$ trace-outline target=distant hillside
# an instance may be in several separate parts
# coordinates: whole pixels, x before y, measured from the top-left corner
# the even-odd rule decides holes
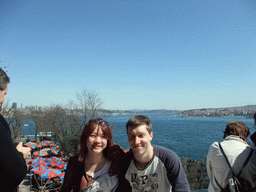
[[[158,109],[160,110],[140,110],[136,109],[128,110],[110,110],[103,109],[99,110],[100,113],[107,114],[178,114],[181,112],[177,110]]]
[[[195,116],[201,116],[205,117],[210,116],[208,117],[219,116],[240,116],[253,117],[253,115],[256,111],[256,105],[247,105],[245,106],[230,107],[220,108],[209,108],[197,109],[185,110],[180,113],[182,117]]]
[[[247,105],[243,107],[250,108],[256,108],[256,105]]]
[[[181,112],[180,111],[176,110],[158,109],[160,110],[129,110],[132,112],[136,113],[140,113],[155,114],[173,114]]]
[[[110,110],[104,109],[100,110],[101,113],[106,114],[179,114],[182,116],[195,116],[193,115],[199,116],[203,115],[204,116],[218,116],[237,115],[248,116],[252,116],[256,110],[256,105],[247,105],[245,106],[226,107],[218,108],[203,108],[199,109],[179,110],[157,109],[148,110],[146,109],[141,109],[121,110]]]

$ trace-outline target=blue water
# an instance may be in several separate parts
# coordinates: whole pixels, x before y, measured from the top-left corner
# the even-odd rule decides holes
[[[209,148],[212,143],[216,141],[221,141],[223,137],[223,132],[227,123],[233,121],[242,121],[246,126],[250,128],[250,132],[252,133],[256,130],[253,127],[254,123],[252,118],[238,117],[208,117],[204,118],[200,117],[187,117],[183,118],[170,115],[148,115],[152,121],[153,133],[153,139],[152,144],[159,145],[166,147],[174,151],[181,157],[196,159],[202,159],[206,157]],[[114,141],[124,148],[129,148],[127,138],[125,125],[128,119],[134,115],[117,115],[115,116],[107,115],[105,116],[99,116],[109,122],[112,128]],[[23,134],[34,134],[33,126],[23,127]],[[34,123],[29,122],[29,126]]]

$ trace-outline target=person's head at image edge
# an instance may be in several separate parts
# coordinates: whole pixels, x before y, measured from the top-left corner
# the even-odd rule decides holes
[[[255,111],[253,116],[254,122],[254,126],[256,126],[256,113]]]
[[[88,154],[91,155],[102,155],[107,159],[111,158],[108,156],[110,148],[112,145],[112,135],[110,127],[108,122],[100,118],[95,118],[90,120],[85,124],[85,125],[82,133],[80,139],[80,144],[79,161],[83,161]]]
[[[238,136],[243,140],[246,142],[247,142],[247,138],[250,133],[249,129],[244,123],[236,121],[232,121],[234,122],[230,122],[226,125],[226,129],[225,129],[223,138],[225,139],[228,136],[233,135]]]
[[[252,133],[250,137],[251,139],[255,146],[256,144],[256,130],[253,134]],[[254,122],[254,128],[256,128],[256,111],[253,116]]]
[[[10,78],[7,75],[2,69],[1,67],[0,69],[0,103],[1,105],[4,101],[5,95],[7,94],[8,84],[10,82]]]
[[[151,120],[147,117],[142,115],[138,115],[129,119],[127,123],[126,124],[126,128],[128,137],[128,141],[131,148],[134,154],[140,155],[144,155],[149,152],[153,151],[153,148],[151,144],[152,138],[153,140],[152,124]]]

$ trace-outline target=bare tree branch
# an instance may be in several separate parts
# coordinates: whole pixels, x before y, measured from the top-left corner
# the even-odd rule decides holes
[[[82,93],[77,95],[78,105],[80,109],[81,107],[82,113],[82,122],[81,126],[83,127],[85,124],[87,120],[88,115],[91,117],[89,118],[93,118],[97,115],[98,111],[103,104],[103,102],[96,92],[95,91],[87,90],[83,90]]]

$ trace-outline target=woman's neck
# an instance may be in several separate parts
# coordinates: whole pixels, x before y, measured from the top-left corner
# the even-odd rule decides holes
[[[95,154],[93,155],[87,154],[85,158],[85,171],[89,173],[95,173],[102,169],[104,166],[107,160],[104,156],[103,154]]]
[[[134,161],[135,165],[138,169],[142,169],[146,168],[148,164],[152,159],[154,155],[154,147],[152,146],[150,146],[147,152],[141,155],[142,154],[134,154]]]

